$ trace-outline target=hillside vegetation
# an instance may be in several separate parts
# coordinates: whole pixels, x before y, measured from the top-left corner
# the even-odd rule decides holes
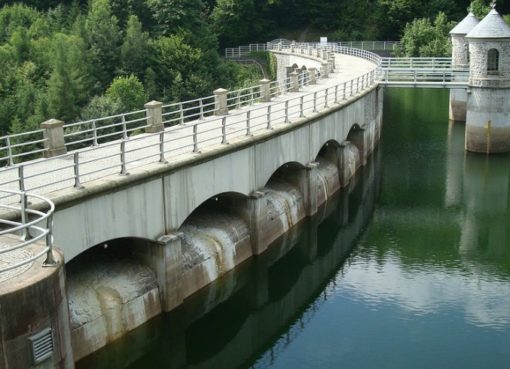
[[[247,67],[224,61],[220,56],[221,47],[266,41],[287,34],[294,33],[305,39],[310,35],[324,34],[335,40],[378,39],[399,39],[407,23],[418,17],[429,23],[442,11],[439,28],[443,30],[450,26],[448,19],[460,20],[465,14],[468,1],[462,0],[319,0],[93,0],[87,1],[29,0],[24,2],[0,1],[0,110],[0,134],[14,133],[38,128],[40,123],[52,117],[69,122],[142,108],[143,103],[153,99],[168,102],[208,95],[217,87],[231,88],[253,82],[260,77],[256,66]],[[486,5],[483,0],[476,0],[481,6]]]

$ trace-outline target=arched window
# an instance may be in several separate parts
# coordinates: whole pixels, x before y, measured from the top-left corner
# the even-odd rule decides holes
[[[497,74],[499,70],[499,53],[497,49],[490,49],[488,52],[488,57],[487,70],[488,74]]]

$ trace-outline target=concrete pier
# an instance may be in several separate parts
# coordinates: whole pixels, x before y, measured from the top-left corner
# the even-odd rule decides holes
[[[74,359],[71,346],[71,338],[63,256],[61,252],[54,249],[53,253],[58,265],[54,267],[43,267],[43,257],[22,267],[6,272],[0,273],[0,368],[4,369],[55,368],[74,369]],[[15,252],[34,255],[44,249],[45,245],[36,243]],[[0,238],[0,247],[5,247],[19,243],[17,235],[5,235]],[[0,258],[0,265],[6,261]],[[13,257],[22,257],[8,253]]]

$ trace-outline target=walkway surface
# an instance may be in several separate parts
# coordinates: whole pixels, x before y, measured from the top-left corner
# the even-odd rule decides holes
[[[125,160],[127,172],[151,163],[158,163],[160,159],[160,136],[164,136],[164,157],[167,162],[171,163],[191,155],[207,155],[208,150],[223,144],[222,122],[224,122],[227,142],[245,140],[267,131],[269,118],[269,125],[274,128],[285,124],[285,106],[288,105],[288,117],[291,123],[300,117],[301,111],[300,103],[303,102],[303,112],[306,117],[314,115],[314,96],[316,100],[316,110],[322,110],[325,105],[332,106],[335,102],[335,87],[338,101],[343,102],[361,91],[361,82],[355,79],[377,69],[375,64],[362,58],[339,54],[335,54],[335,72],[330,74],[329,78],[321,79],[314,85],[302,87],[299,92],[286,93],[275,97],[268,103],[259,103],[230,111],[227,116],[212,116],[204,119],[166,128],[163,134],[139,134],[125,141]],[[57,191],[64,189],[72,189],[75,184],[74,152],[78,152],[80,181],[84,188],[93,181],[110,181],[121,173],[121,139],[94,147],[85,148],[54,158],[35,160],[23,163],[24,190],[51,198],[58,195]],[[11,182],[1,187],[8,189],[20,190],[19,171],[18,166],[8,167],[0,169],[0,183]],[[196,132],[195,138],[199,152],[193,152],[194,144],[194,125]],[[13,199],[3,198],[0,202],[9,202]],[[250,116],[248,133],[247,124],[248,111]],[[368,77],[365,82],[365,89],[368,84]],[[343,84],[354,79],[353,83]]]

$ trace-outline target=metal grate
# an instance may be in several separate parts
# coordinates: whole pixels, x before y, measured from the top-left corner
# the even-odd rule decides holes
[[[52,328],[47,328],[42,330],[36,334],[28,338],[31,345],[33,364],[35,365],[40,363],[51,357],[53,353],[54,347],[52,332]]]

